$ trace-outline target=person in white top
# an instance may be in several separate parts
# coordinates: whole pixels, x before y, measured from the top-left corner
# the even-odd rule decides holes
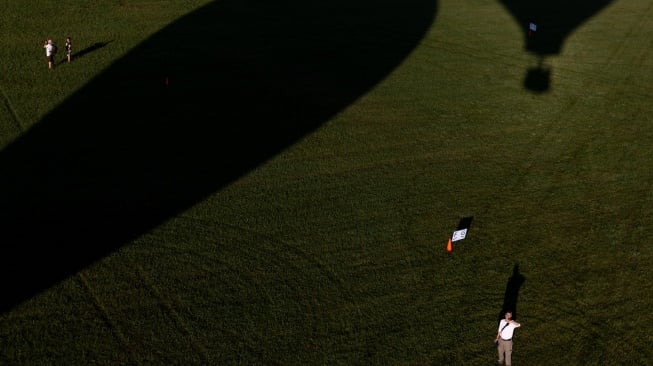
[[[512,311],[507,311],[504,316],[505,318],[500,321],[497,335],[494,342],[497,344],[499,359],[497,364],[502,365],[511,366],[511,357],[513,341],[512,340],[515,329],[522,325],[512,319]]]
[[[56,47],[50,38],[49,40],[46,40],[44,45],[43,47],[45,50],[46,54],[46,58],[48,62],[48,68],[50,68],[51,69],[54,65],[54,56],[56,52]]]

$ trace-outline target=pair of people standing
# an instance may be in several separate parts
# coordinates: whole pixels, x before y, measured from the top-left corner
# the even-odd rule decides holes
[[[58,49],[55,43],[51,39],[47,39],[44,44],[43,48],[45,49],[47,62],[48,62],[48,68],[51,69],[55,66],[55,56]],[[65,45],[65,49],[67,57],[67,61],[71,63],[72,49],[72,42],[70,37],[67,37]]]

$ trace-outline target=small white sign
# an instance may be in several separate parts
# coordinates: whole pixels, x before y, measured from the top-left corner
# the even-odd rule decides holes
[[[533,31],[533,32],[537,31],[537,26],[536,24],[531,22],[529,25],[529,30]]]
[[[460,230],[454,231],[452,238],[452,240],[453,242],[465,239],[467,232],[468,229],[464,229]]]

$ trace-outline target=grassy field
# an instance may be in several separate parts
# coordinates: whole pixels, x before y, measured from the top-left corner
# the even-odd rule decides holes
[[[35,1],[5,0],[0,17],[2,44],[0,70],[0,272],[3,282],[0,322],[0,365],[183,364],[369,364],[491,365],[497,357],[493,341],[500,312],[509,303],[522,327],[516,331],[512,365],[648,365],[652,363],[653,249],[653,54],[653,4],[644,0],[601,2],[604,8],[583,12],[584,0],[568,12],[570,26],[558,53],[527,53],[523,16],[506,0],[334,1],[324,5],[288,0],[274,5],[254,0],[206,1]],[[51,36],[61,47],[69,35],[81,56],[48,71],[41,44]],[[445,252],[446,241],[464,217],[474,217],[467,238]],[[541,77],[534,89],[528,82],[529,69]]]

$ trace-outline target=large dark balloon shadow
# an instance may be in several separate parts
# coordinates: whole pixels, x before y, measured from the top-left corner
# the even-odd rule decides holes
[[[545,58],[554,55],[560,54],[565,41],[574,30],[609,4],[613,0],[577,0],[573,1],[561,0],[499,0],[510,12],[517,21],[523,33],[526,51],[538,57],[537,65],[528,69],[524,82],[524,87],[536,93],[542,93],[549,90],[551,70],[545,66]],[[535,25],[534,30],[531,24]]]
[[[166,27],[111,66],[0,153],[0,277],[2,281],[0,312],[4,312],[109,254],[230,183],[310,133],[386,77],[414,49],[435,18],[438,0],[338,0],[325,2],[238,0],[226,0],[209,4]]]

